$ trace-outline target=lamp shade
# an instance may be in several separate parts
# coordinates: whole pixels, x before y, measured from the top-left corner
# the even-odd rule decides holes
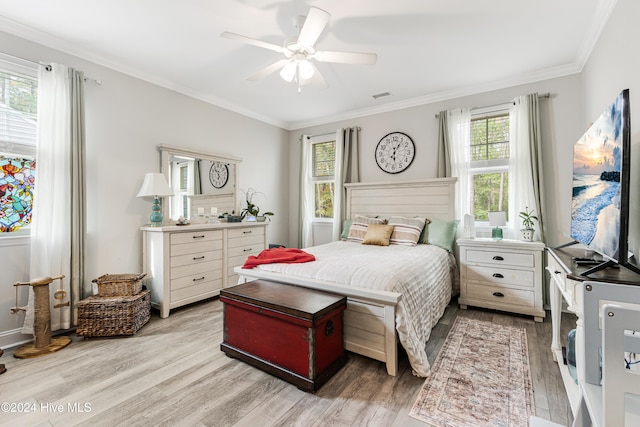
[[[506,226],[506,214],[503,210],[498,212],[490,212],[488,213],[490,226],[495,227],[501,227]]]
[[[170,188],[163,174],[159,173],[146,173],[143,183],[136,197],[159,197],[170,196],[174,195],[173,191]]]

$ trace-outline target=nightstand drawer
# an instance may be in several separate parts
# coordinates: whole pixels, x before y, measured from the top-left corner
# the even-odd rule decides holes
[[[509,284],[526,287],[533,287],[534,283],[534,272],[531,270],[522,270],[492,267],[486,267],[482,266],[468,265],[467,268],[467,280],[474,281],[491,282],[497,284]]]
[[[488,286],[476,284],[467,284],[466,294],[468,298],[489,301],[495,303],[521,306],[534,307],[534,292],[525,290],[509,288],[497,286]]]
[[[527,267],[531,268],[535,266],[535,257],[533,253],[506,252],[507,251],[492,251],[468,249],[466,251],[466,261],[470,263],[479,263],[495,265],[507,265],[512,266]]]

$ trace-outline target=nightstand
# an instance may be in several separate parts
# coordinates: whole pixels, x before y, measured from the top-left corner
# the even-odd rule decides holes
[[[541,242],[528,242],[516,240],[506,240],[497,241],[485,238],[457,239],[460,253],[460,291],[459,304],[462,309],[466,309],[467,305],[494,309],[534,316],[535,321],[541,322],[545,316],[543,305],[543,292],[544,274],[543,255],[546,245]]]

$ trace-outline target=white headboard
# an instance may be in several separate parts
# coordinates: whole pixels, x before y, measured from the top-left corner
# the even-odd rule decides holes
[[[368,216],[381,216],[388,217],[392,215],[411,216],[419,216],[428,218],[449,219],[455,219],[455,185],[457,178],[438,178],[421,180],[369,183],[352,183],[344,184],[347,190],[346,211],[346,217],[351,218],[357,214]]]

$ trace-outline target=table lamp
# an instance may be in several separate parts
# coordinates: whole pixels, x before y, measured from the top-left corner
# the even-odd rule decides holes
[[[488,212],[490,226],[492,226],[492,238],[497,241],[503,240],[503,231],[500,227],[506,226],[506,214],[503,210],[498,212]]]
[[[150,220],[151,226],[161,226],[163,221],[163,217],[161,213],[160,202],[159,197],[171,196],[174,195],[167,182],[163,174],[159,173],[146,173],[144,180],[137,197],[154,197]]]

